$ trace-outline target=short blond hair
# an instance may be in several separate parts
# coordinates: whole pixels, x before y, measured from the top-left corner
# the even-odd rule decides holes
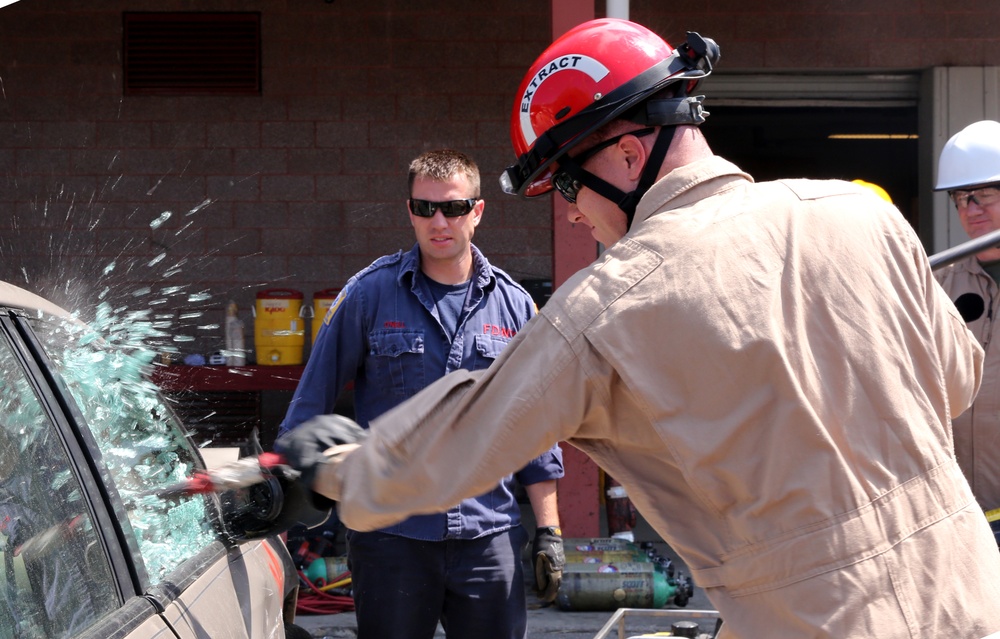
[[[477,199],[480,197],[480,173],[477,164],[467,155],[459,151],[451,149],[439,149],[426,152],[411,161],[409,166],[408,187],[411,195],[413,184],[416,178],[420,177],[442,182],[450,180],[455,174],[462,174],[467,177],[473,192],[470,196]]]

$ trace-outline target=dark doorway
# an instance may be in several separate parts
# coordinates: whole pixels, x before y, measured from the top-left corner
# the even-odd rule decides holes
[[[917,223],[918,175],[917,107],[755,107],[713,106],[705,104],[711,115],[702,126],[709,143],[717,154],[731,160],[759,181],[791,177],[860,179],[877,184],[887,191],[896,205],[916,229]],[[846,134],[860,137],[852,139],[837,139],[829,136]]]

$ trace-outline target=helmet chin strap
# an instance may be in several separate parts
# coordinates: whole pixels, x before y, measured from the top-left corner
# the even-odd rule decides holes
[[[627,229],[631,228],[638,203],[655,181],[672,140],[675,126],[664,126],[660,130],[641,175],[636,189],[627,193],[584,169],[570,157],[564,155],[559,161],[560,168],[576,180],[618,206],[626,215]]]

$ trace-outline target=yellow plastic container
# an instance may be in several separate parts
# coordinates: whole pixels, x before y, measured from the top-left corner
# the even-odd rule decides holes
[[[303,294],[299,291],[288,289],[269,289],[257,293],[254,318],[256,360],[258,365],[302,365],[305,334],[305,324],[302,314]]]
[[[313,298],[313,313],[311,333],[311,344],[315,345],[319,330],[322,325],[327,312],[339,294],[341,288],[329,288],[314,293]]]

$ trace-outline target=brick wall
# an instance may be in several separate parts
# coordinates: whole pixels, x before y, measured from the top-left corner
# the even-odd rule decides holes
[[[507,123],[512,97],[522,73],[546,43],[549,31],[547,5],[533,0],[506,0],[495,8],[448,0],[429,3],[348,0],[160,1],[156,10],[260,11],[262,24],[263,92],[261,96],[122,96],[122,11],[148,9],[146,2],[23,0],[0,12],[0,278],[46,293],[74,309],[102,296],[133,309],[150,307],[196,341],[180,343],[184,350],[208,351],[221,347],[221,321],[227,300],[238,302],[248,326],[256,292],[274,286],[295,288],[306,294],[338,285],[379,255],[413,246],[405,208],[407,164],[418,152],[449,145],[469,152],[481,164],[487,211],[476,240],[490,258],[519,278],[550,276],[551,264],[549,210],[545,201],[527,203],[501,196],[496,177],[512,158]],[[209,293],[207,301],[190,301],[190,293]]]
[[[230,298],[239,304],[250,333],[255,292],[279,285],[311,293],[340,284],[379,255],[413,245],[404,207],[406,163],[422,150],[450,145],[471,153],[481,164],[487,211],[476,241],[493,261],[520,279],[551,276],[551,235],[548,200],[525,202],[502,196],[495,179],[512,158],[508,137],[509,104],[524,71],[546,44],[550,34],[549,3],[542,0],[465,1],[339,0],[160,0],[157,11],[261,11],[264,91],[260,96],[122,96],[122,11],[148,9],[148,3],[107,0],[22,0],[0,12],[0,278],[52,296],[65,305],[86,310],[98,298],[132,309],[150,309],[189,340],[177,343],[184,350],[204,353],[221,347],[222,311]],[[716,38],[724,51],[720,71],[920,68],[941,64],[1000,65],[996,24],[1000,24],[1000,4],[987,0],[958,2],[895,0],[864,2],[721,0],[685,4],[632,0],[631,16],[679,44],[686,29]]]
[[[682,42],[686,31],[695,31],[719,41],[723,54],[721,71],[750,70],[918,69],[936,66],[988,66],[1000,64],[1000,4],[991,0],[818,0],[709,0],[699,3],[665,3],[658,0],[630,0],[630,18],[645,25],[664,36],[671,43]]]

